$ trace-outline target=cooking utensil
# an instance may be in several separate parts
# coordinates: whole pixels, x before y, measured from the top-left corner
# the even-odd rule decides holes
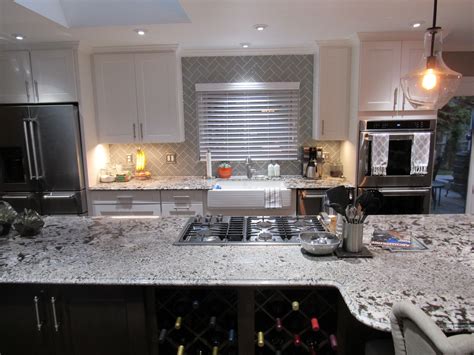
[[[336,203],[329,203],[328,206],[333,209],[339,214],[342,215],[347,221],[347,218],[345,208],[343,208],[340,204]]]
[[[344,210],[348,204],[349,205],[351,201],[350,202],[349,194],[345,186],[341,185],[330,189],[326,191],[326,195],[330,203],[336,203],[340,205]]]
[[[340,240],[333,234],[328,232],[301,232],[300,235],[301,245],[304,250],[309,253],[315,255],[327,255],[333,253],[337,248],[340,244]]]

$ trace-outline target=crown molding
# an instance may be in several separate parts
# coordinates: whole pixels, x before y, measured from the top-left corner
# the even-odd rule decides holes
[[[0,49],[5,50],[13,51],[18,50],[41,50],[46,49],[44,50],[51,49],[79,49],[79,41],[59,41],[57,42],[49,42],[27,43],[29,42],[23,43],[16,43],[18,42],[6,44],[1,46]]]
[[[179,53],[181,57],[200,57],[227,56],[244,56],[267,55],[303,55],[314,54],[316,50],[316,46],[312,47],[308,46],[309,47],[293,47],[271,48],[251,48],[243,49],[245,48],[237,49],[182,49]]]
[[[157,45],[150,45],[128,46],[116,46],[94,47],[92,49],[93,54],[103,53],[119,53],[142,52],[148,52],[173,51],[177,51],[180,45],[177,44],[161,44]]]

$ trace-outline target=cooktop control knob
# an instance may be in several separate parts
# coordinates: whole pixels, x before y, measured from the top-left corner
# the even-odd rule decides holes
[[[213,215],[207,214],[206,214],[205,218],[205,222],[207,223],[211,222],[212,216]]]
[[[216,221],[219,222],[219,223],[223,221],[223,215],[222,214],[218,214],[216,218]]]
[[[194,221],[198,223],[201,221],[202,216],[199,214],[198,214],[194,217]]]

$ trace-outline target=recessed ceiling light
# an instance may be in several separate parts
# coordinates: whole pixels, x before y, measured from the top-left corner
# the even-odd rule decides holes
[[[136,29],[134,30],[138,35],[143,36],[148,32],[146,29]]]
[[[249,48],[250,47],[250,43],[241,43],[241,47],[244,48]]]
[[[253,26],[257,31],[261,31],[265,30],[268,26],[269,25],[263,24],[257,24]]]
[[[421,27],[421,25],[425,22],[421,21],[419,21],[411,23],[411,27],[413,28],[417,28]]]
[[[24,38],[26,37],[21,34],[12,34],[12,36],[17,40],[21,40],[19,41],[26,39]]]

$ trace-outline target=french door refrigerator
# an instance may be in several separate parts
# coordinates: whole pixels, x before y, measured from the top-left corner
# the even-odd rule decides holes
[[[79,120],[78,107],[73,104],[62,104],[58,105],[8,105],[0,106],[0,199],[8,202],[20,212],[24,207],[34,209],[43,215],[56,214],[83,214],[87,212],[87,208]]]

